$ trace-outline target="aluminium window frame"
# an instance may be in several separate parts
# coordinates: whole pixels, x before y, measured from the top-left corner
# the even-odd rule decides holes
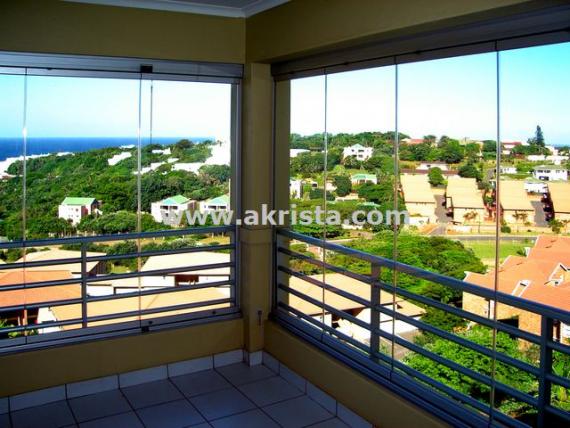
[[[119,57],[74,55],[44,54],[0,51],[0,75],[124,79],[144,81],[173,81],[230,84],[230,126],[231,174],[230,191],[231,209],[236,213],[240,213],[242,196],[241,181],[241,145],[242,93],[244,69],[243,64],[167,60]],[[159,315],[168,312],[168,307],[163,307],[161,311],[155,311],[159,317],[132,321],[121,321],[107,325],[82,327],[74,330],[53,332],[35,336],[29,336],[0,340],[0,356],[97,340],[138,335],[146,333],[241,318],[240,269],[241,263],[240,244],[240,227],[234,223],[230,227],[231,245],[230,272],[229,283],[233,282],[229,299],[235,304],[227,308],[212,309],[205,305],[204,310],[175,315]],[[25,248],[34,244],[30,239],[2,244],[7,247]],[[132,235],[142,235],[142,231]]]

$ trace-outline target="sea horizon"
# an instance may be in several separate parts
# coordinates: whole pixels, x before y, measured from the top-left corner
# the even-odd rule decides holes
[[[78,153],[90,150],[125,146],[138,144],[138,137],[133,137],[27,137],[26,155],[37,155],[63,153]],[[0,162],[10,158],[16,158],[23,155],[23,137],[0,137]],[[141,142],[143,146],[150,144],[173,144],[182,139],[186,139],[197,142],[202,142],[208,140],[215,140],[215,137],[195,137],[181,136],[179,137],[154,137],[151,139],[147,137],[143,137]]]

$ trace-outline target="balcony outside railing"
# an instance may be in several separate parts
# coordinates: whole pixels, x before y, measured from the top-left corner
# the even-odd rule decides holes
[[[408,265],[284,229],[278,229],[275,238],[275,284],[274,317],[279,323],[368,376],[455,425],[464,426],[482,426],[490,423],[511,426],[563,426],[570,423],[570,413],[553,402],[553,388],[570,389],[570,378],[555,373],[553,369],[553,353],[566,357],[570,354],[570,346],[554,339],[553,332],[555,323],[570,324],[570,313]],[[503,304],[541,316],[541,333],[535,334],[512,325],[487,318],[399,287],[380,279],[382,269],[424,280],[487,299],[495,304]],[[535,365],[502,352],[495,346],[485,346],[397,311],[396,296],[426,307],[434,308],[525,342],[538,348],[539,362]],[[380,327],[382,317],[401,322],[475,352],[482,358],[489,358],[493,366],[491,376],[445,357],[421,345]],[[451,387],[395,357],[394,347],[410,351],[485,386],[490,392],[490,405]],[[288,249],[291,241],[304,243],[370,264],[370,275],[355,273],[322,260]],[[537,393],[521,390],[494,377],[495,365],[509,366],[534,377],[537,382]],[[526,404],[537,412],[528,419],[517,419],[497,410],[492,404],[494,394],[504,394]],[[339,274],[370,286],[367,299],[326,283],[327,273]],[[369,341],[358,340],[334,327],[326,318],[327,314],[345,320],[369,332]],[[335,306],[331,301],[334,296],[346,299],[371,312],[369,323]],[[314,277],[290,268],[289,261],[297,259],[323,269],[324,281]],[[322,292],[322,298],[316,298],[289,285],[290,278],[299,278]],[[318,307],[322,314],[303,312],[300,302]],[[387,305],[380,304],[380,295],[387,292],[395,299]],[[392,352],[385,352],[386,343],[391,344]]]
[[[76,307],[80,316],[39,323],[26,323],[14,326],[0,326],[0,352],[16,352],[27,349],[41,347],[55,343],[74,342],[81,340],[144,332],[212,319],[222,319],[233,316],[238,313],[236,230],[234,226],[220,226],[110,235],[85,236],[0,243],[0,250],[39,248],[50,246],[75,245],[80,247],[81,257],[52,260],[43,260],[1,264],[0,273],[15,270],[24,272],[28,269],[59,266],[63,271],[68,264],[81,264],[81,274],[65,279],[11,284],[0,286],[0,302],[3,293],[56,287],[79,288],[79,298],[39,301],[28,303],[23,298],[20,304],[0,306],[0,319],[8,313],[58,307]],[[88,245],[96,243],[120,242],[188,236],[198,234],[230,234],[230,243],[133,252],[125,254],[88,255]],[[140,267],[134,272],[91,275],[87,269],[89,263],[169,255],[189,254],[188,265],[142,271]],[[149,286],[141,287],[139,278],[161,276],[178,273],[190,275],[194,272],[211,272],[215,269],[229,269],[228,277],[220,281],[192,282],[182,285],[155,287]],[[92,295],[88,294],[88,287],[106,282],[133,278],[139,281],[138,289],[118,294]],[[191,264],[191,254],[197,252],[229,252],[228,263]],[[106,310],[103,305],[101,314],[90,315],[90,307],[101,302],[105,304],[123,302],[117,311]],[[206,293],[199,299],[192,295],[193,290],[223,290],[219,298],[210,299]],[[174,295],[180,300],[174,304],[160,305],[159,296]]]

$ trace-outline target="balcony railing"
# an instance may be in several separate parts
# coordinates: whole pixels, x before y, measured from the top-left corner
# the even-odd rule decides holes
[[[568,426],[570,415],[564,408],[553,403],[553,388],[570,388],[570,379],[553,372],[553,353],[566,357],[570,354],[570,347],[553,337],[554,326],[559,323],[570,324],[570,313],[408,265],[280,228],[275,236],[275,288],[274,317],[281,324],[325,351],[385,386],[457,426],[484,426],[490,424],[512,426]],[[381,279],[382,272],[386,269],[395,274],[423,280],[486,299],[496,305],[505,305],[527,311],[541,318],[540,335],[507,323],[495,321],[492,315],[485,317],[397,286]],[[496,332],[501,332],[538,349],[539,361],[534,364],[504,353],[496,346],[485,346],[423,321],[421,317],[410,316],[397,309],[396,298],[412,302],[424,308],[433,308],[458,317]],[[482,358],[488,358],[491,365],[501,364],[532,375],[537,382],[536,392],[524,391],[500,380],[498,376],[489,375],[441,355],[418,342],[396,333],[393,327],[398,321],[477,353]],[[453,372],[471,379],[489,389],[491,398],[487,401],[474,398],[419,369],[411,368],[396,349],[424,357]],[[290,242],[305,243],[324,251],[343,255],[370,265],[370,274],[356,273],[330,263],[290,249]],[[526,419],[500,412],[493,405],[493,394],[504,394],[534,409],[534,415]],[[358,295],[327,283],[327,276],[334,273],[355,280],[368,289]],[[332,318],[344,320],[368,332],[368,340],[359,340],[335,327]],[[305,262],[322,270],[322,280],[290,268],[292,259]],[[354,302],[354,307],[370,310],[370,323],[362,320],[346,309],[346,301]],[[299,280],[318,290],[318,299],[312,289],[292,286],[290,282]],[[391,320],[392,329],[381,328],[381,320]],[[333,302],[346,298],[343,309]],[[381,304],[381,293],[392,298]],[[393,349],[385,351],[388,343]],[[309,306],[313,311],[302,310]]]
[[[145,332],[214,319],[218,320],[233,317],[239,312],[238,304],[236,230],[234,226],[220,226],[110,235],[85,236],[0,243],[0,250],[16,249],[24,253],[31,248],[69,246],[80,247],[80,257],[28,261],[0,264],[0,274],[19,271],[20,282],[0,285],[0,320],[6,320],[9,314],[29,312],[42,309],[67,308],[68,316],[38,323],[25,322],[0,325],[0,352],[12,352],[59,343]],[[180,248],[135,251],[123,254],[89,255],[88,249],[90,244],[147,240],[151,241],[200,234],[224,234],[230,237],[230,244],[186,245]],[[135,271],[111,274],[88,272],[88,264],[133,259],[141,260],[148,257],[187,254],[189,258],[174,266],[155,269],[141,269],[142,262]],[[26,282],[27,272],[46,270],[66,271],[66,265],[80,265],[81,273],[69,274],[66,279]],[[26,293],[35,290],[53,290],[53,286],[62,290],[75,289],[75,296],[71,298],[26,301]],[[136,286],[118,291],[91,294],[90,287],[133,278]],[[212,263],[196,263],[191,254],[199,253],[225,253],[227,261]],[[173,286],[157,283],[164,277],[180,274],[181,282],[173,279]],[[16,292],[21,293],[17,304],[7,304],[3,296]],[[208,281],[196,280],[207,275]],[[147,282],[141,286],[141,278],[146,278]],[[206,290],[218,290],[211,294]]]

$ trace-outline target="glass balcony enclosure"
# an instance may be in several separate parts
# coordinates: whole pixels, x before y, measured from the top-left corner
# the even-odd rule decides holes
[[[210,77],[200,76],[198,64],[152,62],[143,66],[129,60],[23,56],[6,54],[1,61],[15,66],[1,69],[0,134],[1,182],[0,223],[2,239],[0,246],[0,352],[12,352],[53,343],[59,339],[98,337],[144,331],[211,318],[221,319],[239,313],[236,276],[237,232],[232,222],[212,228],[210,202],[220,197],[226,200],[225,210],[236,208],[237,95],[240,87],[241,67],[201,67]],[[205,224],[190,224],[187,214],[204,214]]]
[[[274,316],[280,323],[320,347],[413,400],[424,400],[457,423],[563,426],[569,422],[570,285],[565,201],[570,197],[570,182],[563,177],[538,177],[540,171],[568,170],[569,130],[563,101],[570,92],[570,43],[556,44],[439,58],[425,61],[385,59],[384,64],[358,70],[358,63],[348,67],[352,71],[316,70],[311,77],[279,76],[276,85],[276,117],[290,117],[276,122],[276,144],[289,145],[289,209],[315,213],[312,223],[296,221],[292,214],[290,227],[277,230],[276,245]],[[401,225],[386,221],[392,211],[403,218]],[[276,195],[286,192],[284,181],[277,181]],[[546,168],[541,163],[559,164]]]

